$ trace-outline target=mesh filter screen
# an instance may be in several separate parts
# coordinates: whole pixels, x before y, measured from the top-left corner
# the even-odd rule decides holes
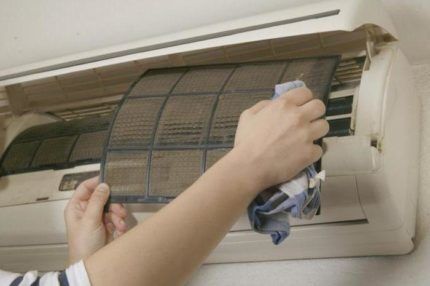
[[[47,139],[43,141],[36,154],[32,162],[32,166],[37,167],[48,165],[62,164],[66,164],[71,151],[73,145],[76,139],[76,136],[65,136],[67,137],[62,137]]]
[[[107,136],[110,123],[111,117],[104,116],[67,121],[61,121],[32,127],[20,133],[11,143],[4,153],[1,160],[1,176],[6,175],[41,170],[51,168],[58,169],[62,169],[71,167],[82,164],[95,163],[100,161]]]
[[[303,79],[319,98],[326,99],[328,95],[332,78],[339,59],[335,57],[268,62],[219,65],[190,67],[178,69],[161,69],[147,71],[138,81],[122,101],[113,120],[107,151],[104,156],[101,173],[102,179],[112,186],[111,202],[135,202],[164,203],[178,195],[196,180],[204,170],[211,166],[232,148],[238,119],[242,111],[250,107],[260,100],[271,98],[275,84],[298,78]]]
[[[155,145],[184,145],[186,144],[198,145],[203,143],[208,129],[211,112],[213,104],[216,98],[214,95],[189,95],[183,96],[170,97],[167,102],[160,119],[155,139]]]
[[[109,184],[112,193],[122,196],[131,195],[138,195],[142,196],[145,195],[146,189],[146,169],[148,156],[148,152],[144,151],[128,151],[126,152],[109,152],[104,170],[105,172],[106,183]]]
[[[107,131],[105,130],[96,132],[81,134],[78,139],[76,143],[70,158],[70,161],[79,161],[94,160],[102,157],[103,149],[107,136]]]
[[[318,59],[304,59],[293,61],[289,64],[287,70],[283,76],[281,81],[284,82],[291,81],[299,79],[306,83],[306,85],[313,93],[314,97],[322,100],[327,103],[326,93],[326,89],[323,88],[327,82],[331,82],[333,74],[326,72],[329,70],[334,70],[338,63],[329,58],[320,58]]]
[[[152,70],[145,73],[145,77],[138,81],[131,91],[129,95],[130,97],[139,96],[165,95],[169,93],[177,82],[183,73],[182,70]]]
[[[192,70],[186,73],[183,77],[178,83],[172,93],[174,94],[185,93],[218,93],[221,89],[229,76],[233,70],[233,68],[203,68]]]
[[[278,83],[283,72],[285,68],[285,62],[279,62],[277,63],[264,63],[243,65],[238,67],[227,84],[225,88],[226,91],[256,90],[265,89],[273,89],[274,85]]]
[[[178,195],[196,180],[200,175],[201,170],[202,154],[203,154],[201,150],[182,150],[178,151],[154,151],[152,154],[152,166],[150,180],[151,178],[149,196],[174,197]]]
[[[132,146],[144,147],[149,145],[151,142],[153,134],[152,134],[155,127],[156,118],[165,99],[160,97],[158,98],[139,98],[127,100],[121,108],[121,111],[118,115],[113,125],[109,143],[109,147],[113,148],[117,147]]]
[[[40,143],[39,141],[32,141],[34,142],[19,143],[12,146],[8,152],[3,162],[2,167],[4,172],[13,172],[24,169],[30,166],[31,161]]]
[[[256,103],[262,100],[271,98],[273,92],[269,91],[270,92],[241,93],[224,94],[220,95],[217,108],[215,112],[210,134],[209,142],[213,144],[217,144],[221,143],[226,144],[233,144],[235,133],[240,115],[242,111],[253,106]]]
[[[60,127],[61,123],[60,123],[54,122],[56,123],[51,123],[33,127],[26,130],[19,134],[15,140],[13,141],[18,142],[24,142],[42,140],[48,137],[51,137],[51,134],[55,134],[61,129]]]
[[[39,140],[43,140],[49,138],[67,136],[90,132],[101,130],[105,130],[109,128],[110,121],[111,117],[101,117],[99,118],[94,118],[80,119],[69,121],[63,121],[40,125],[30,128],[22,132],[14,141],[17,142],[25,142]]]

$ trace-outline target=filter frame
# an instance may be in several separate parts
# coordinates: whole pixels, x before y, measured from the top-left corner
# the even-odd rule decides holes
[[[145,72],[132,84],[116,109],[110,125],[108,139],[105,146],[101,163],[100,180],[109,184],[109,179],[106,178],[106,165],[107,156],[110,151],[119,152],[124,152],[140,150],[148,151],[148,160],[145,173],[141,174],[146,178],[146,191],[145,195],[122,195],[111,191],[109,203],[166,203],[170,202],[174,197],[155,196],[150,194],[152,161],[153,151],[157,151],[200,150],[203,154],[203,158],[201,164],[201,175],[206,169],[207,151],[217,149],[231,149],[234,143],[224,144],[213,144],[209,142],[211,129],[213,124],[214,116],[221,95],[230,93],[271,92],[273,95],[274,85],[271,89],[245,90],[233,90],[229,92],[224,92],[225,87],[236,70],[240,67],[250,65],[284,64],[282,70],[276,83],[280,83],[286,72],[290,63],[294,61],[331,60],[332,64],[331,70],[327,76],[327,81],[322,92],[324,96],[323,100],[325,105],[327,105],[331,83],[337,66],[340,60],[340,56],[335,55],[333,56],[312,57],[286,60],[276,60],[240,63],[234,64],[230,63],[214,65],[214,64],[183,67],[151,69]],[[210,116],[209,123],[205,137],[205,143],[197,145],[191,145],[187,144],[183,145],[163,146],[155,146],[155,138],[162,114],[169,98],[174,97],[186,96],[187,95],[211,95],[215,96],[215,100]],[[121,110],[121,108],[129,99],[144,98],[150,98],[153,97],[164,97],[164,101],[160,109],[156,120],[151,143],[149,147],[145,148],[129,148],[125,149],[117,148],[109,148],[109,142],[111,137],[111,133],[117,117]],[[224,83],[223,87],[219,92],[214,95],[213,91],[208,92],[186,93],[185,94],[173,93],[177,85],[188,71],[197,69],[224,68],[234,68]],[[133,93],[133,96],[129,96],[133,91],[133,89],[145,76],[149,72],[177,72],[181,70],[182,74],[167,94],[150,96],[146,95],[137,95]]]

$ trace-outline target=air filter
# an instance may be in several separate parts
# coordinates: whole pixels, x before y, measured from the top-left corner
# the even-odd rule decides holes
[[[34,167],[41,167],[48,166],[63,165],[67,163],[69,155],[72,149],[73,145],[77,138],[76,136],[64,136],[62,137],[50,138],[43,141],[36,154],[33,160],[32,165]]]
[[[141,76],[121,102],[113,119],[101,170],[102,180],[111,186],[111,202],[133,202],[166,203],[178,195],[190,185],[207,169],[214,164],[233,147],[235,133],[241,112],[263,99],[270,99],[277,83],[299,79],[305,81],[317,97],[326,103],[332,78],[340,57],[328,57],[265,62],[188,67],[184,68],[162,69],[149,70]]]
[[[102,157],[103,149],[107,136],[107,130],[98,131],[89,133],[84,133],[80,135],[76,142],[72,152],[70,156],[70,162],[91,161],[97,160]]]
[[[100,161],[104,148],[111,117],[97,117],[95,118],[90,118],[67,121],[63,121],[35,126],[28,129],[19,134],[11,143],[3,154],[1,161],[1,176],[48,169],[60,169],[69,168],[78,165],[92,163],[96,163]]]
[[[18,171],[24,170],[29,167],[32,159],[34,155],[40,144],[40,141],[32,141],[30,142],[19,143],[12,145],[9,149],[8,156],[3,160],[2,165],[4,172],[11,173],[20,172]]]

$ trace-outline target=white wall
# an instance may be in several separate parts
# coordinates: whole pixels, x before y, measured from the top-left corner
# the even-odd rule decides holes
[[[21,65],[94,49],[136,41],[153,35],[168,34],[196,26],[200,26],[268,12],[301,4],[317,2],[322,0],[192,0],[181,1],[161,0],[73,0],[44,0],[30,1],[0,0],[0,70]],[[397,27],[405,53],[412,62],[417,63],[428,57],[430,46],[430,0],[382,0]]]
[[[275,262],[225,264],[203,266],[194,276],[189,286],[221,286],[226,285],[245,286],[300,285],[331,286],[347,286],[362,285],[379,286],[383,285],[398,286],[412,285],[417,286],[430,285],[430,64],[414,65],[414,71],[417,88],[422,100],[422,123],[421,172],[416,244],[416,249],[412,254],[403,256],[330,259],[302,260]]]
[[[297,5],[302,0],[271,0],[267,1],[255,0],[190,0],[182,1],[160,0],[73,0],[42,0],[32,1],[0,0],[0,70],[21,65],[85,51],[132,42],[153,36],[172,33],[191,28],[267,12],[292,5]],[[319,0],[306,0],[315,2]]]

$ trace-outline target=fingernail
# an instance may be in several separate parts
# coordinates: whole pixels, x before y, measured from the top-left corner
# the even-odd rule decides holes
[[[109,188],[107,184],[103,183],[99,185],[97,189],[98,191],[103,192],[108,192]]]

